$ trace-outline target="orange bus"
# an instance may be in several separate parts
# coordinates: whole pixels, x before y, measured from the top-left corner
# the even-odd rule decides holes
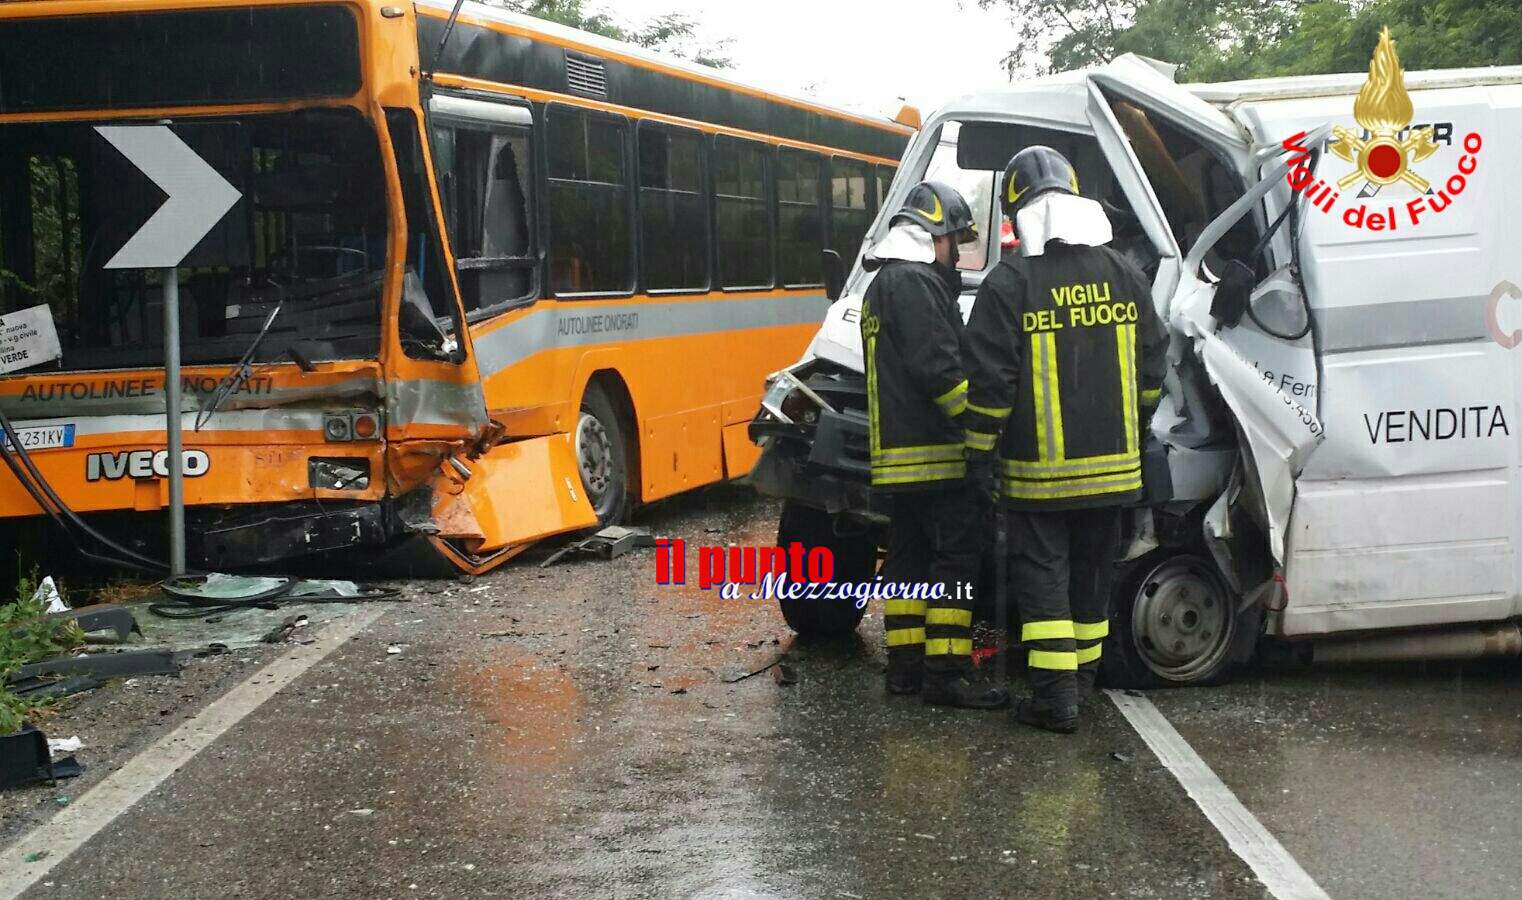
[[[718,72],[476,3],[108,0],[0,3],[0,333],[15,314],[49,318],[58,335],[56,357],[0,377],[0,411],[12,436],[0,441],[0,517],[24,540],[44,512],[82,546],[98,536],[154,560],[167,496],[161,273],[103,268],[164,201],[164,194],[94,129],[101,124],[163,124],[238,190],[242,198],[179,266],[185,488],[191,566],[227,570],[364,547],[483,573],[536,539],[623,518],[632,506],[748,472],[757,452],[745,435],[768,373],[796,360],[824,316],[828,249],[852,261],[911,132],[910,123],[873,119],[744,86]]]

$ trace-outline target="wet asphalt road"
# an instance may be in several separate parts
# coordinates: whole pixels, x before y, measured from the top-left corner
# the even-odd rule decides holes
[[[646,551],[613,562],[568,561],[546,570],[522,562],[471,584],[429,585],[280,692],[51,872],[28,897],[784,896],[1265,897],[1264,889],[1110,703],[1098,703],[1083,735],[1069,739],[1017,729],[1004,715],[949,712],[881,694],[881,619],[868,618],[855,644],[798,647],[771,606],[720,600],[716,592],[654,585],[652,555]],[[1522,668],[1506,666],[1255,672],[1227,687],[1152,694],[1154,703],[1332,897],[1491,897],[1522,893],[1522,708],[1516,700]],[[777,509],[729,487],[647,511],[641,524],[696,545],[769,542]],[[737,681],[785,653],[800,682],[782,686],[767,672]]]

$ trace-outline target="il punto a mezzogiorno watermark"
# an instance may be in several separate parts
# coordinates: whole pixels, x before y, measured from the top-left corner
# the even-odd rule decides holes
[[[879,577],[866,582],[834,581],[835,565],[833,554],[827,547],[807,548],[796,542],[784,547],[731,546],[727,547],[705,546],[697,548],[697,586],[704,591],[717,589],[724,600],[816,600],[822,602],[851,602],[860,610],[873,600],[905,599],[930,601],[947,599],[954,592],[960,600],[967,586],[935,583],[893,582]],[[687,584],[685,540],[661,539],[656,542],[655,582],[662,586]]]

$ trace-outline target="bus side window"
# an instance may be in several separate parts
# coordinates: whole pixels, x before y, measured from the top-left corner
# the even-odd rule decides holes
[[[874,169],[876,185],[875,209],[880,210],[888,195],[894,177],[897,170],[895,166],[877,165]]]
[[[505,127],[479,128],[446,122],[434,126],[435,165],[450,239],[456,255],[459,286],[467,315],[498,310],[534,297],[537,264],[533,244],[529,132],[525,129]]]
[[[768,206],[768,155],[763,144],[751,141],[727,137],[716,137],[713,146],[716,222],[720,284],[725,289],[764,289],[774,286],[773,261],[774,238]]]
[[[393,108],[386,111],[387,125],[395,154],[402,190],[408,236],[402,301],[399,317],[400,342],[407,356],[416,359],[462,361],[457,336],[462,325],[451,282],[444,267],[442,248],[433,207],[430,202],[419,128],[414,114],[410,110]]]
[[[654,292],[701,291],[710,288],[708,205],[705,189],[704,140],[699,132],[642,122],[638,129],[641,269],[646,290]]]
[[[846,266],[851,265],[860,248],[871,222],[875,204],[871,195],[875,192],[870,166],[866,163],[837,156],[831,159],[831,230],[830,247],[838,253]]]
[[[817,154],[786,149],[778,151],[777,204],[777,219],[780,266],[784,287],[815,287],[823,284],[823,268],[821,250],[825,248],[821,210],[821,191],[822,159]]]
[[[550,276],[552,288],[557,295],[628,293],[633,289],[633,246],[630,211],[629,168],[626,156],[627,122],[622,118],[551,104],[546,114]]]

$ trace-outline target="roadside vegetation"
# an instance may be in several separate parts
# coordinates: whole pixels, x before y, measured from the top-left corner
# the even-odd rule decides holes
[[[1004,63],[1012,78],[1035,73],[1058,72],[1100,64],[1129,51],[1180,65],[1180,82],[1208,82],[1276,76],[1367,71],[1370,52],[1383,28],[1389,27],[1406,70],[1522,64],[1522,5],[1515,0],[975,0],[981,8],[1008,9],[1014,40]]]
[[[82,644],[84,636],[75,622],[58,620],[48,616],[46,600],[36,595],[39,582],[35,572],[20,578],[15,588],[15,600],[0,606],[0,735],[17,732],[38,706],[14,694],[4,685],[11,673],[20,667],[72,650]]]

